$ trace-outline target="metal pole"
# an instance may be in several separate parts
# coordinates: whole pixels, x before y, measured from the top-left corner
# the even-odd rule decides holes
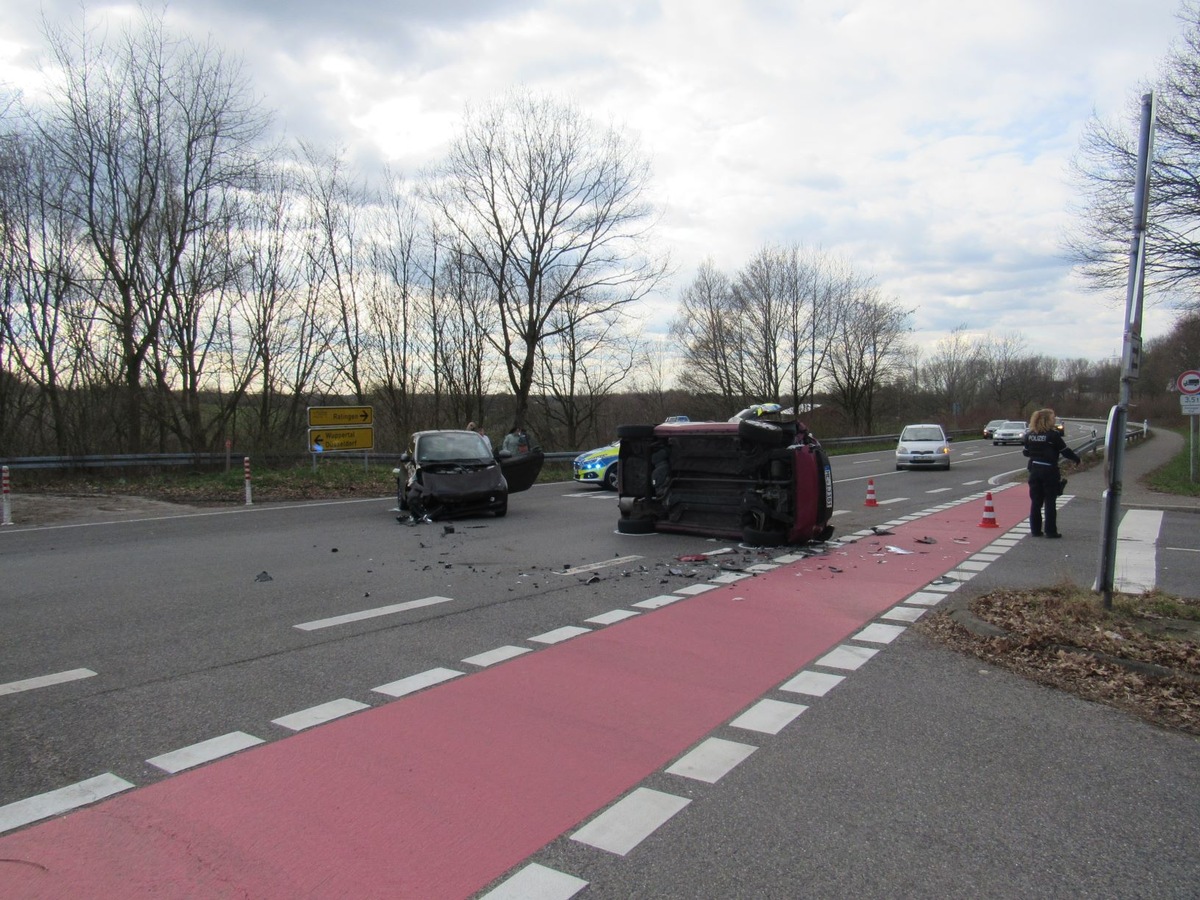
[[[1119,513],[1125,434],[1132,382],[1138,378],[1140,367],[1142,311],[1144,286],[1145,240],[1149,194],[1149,180],[1153,147],[1154,97],[1153,92],[1143,95],[1137,167],[1134,188],[1134,225],[1131,243],[1126,305],[1126,324],[1124,333],[1120,401],[1110,414],[1106,451],[1106,470],[1108,474],[1108,486],[1104,493],[1097,577],[1094,590],[1102,594],[1104,609],[1111,609],[1115,574],[1116,536]]]
[[[250,461],[250,457],[244,457],[244,473],[245,495],[245,505],[252,505],[251,474]]]
[[[10,478],[8,466],[3,466],[0,478],[2,481],[2,510],[0,510],[0,525],[12,525],[14,524],[11,518],[10,501]]]

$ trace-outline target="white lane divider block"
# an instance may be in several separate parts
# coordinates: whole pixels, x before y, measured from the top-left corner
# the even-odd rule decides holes
[[[497,887],[482,896],[481,900],[568,900],[589,884],[587,881],[536,863],[530,863]]]
[[[690,803],[689,799],[646,788],[637,788],[572,835],[571,839],[617,855],[625,856],[643,840]]]
[[[876,623],[867,626],[853,636],[853,640],[861,641],[870,643],[889,644],[905,631],[905,627]]]
[[[590,624],[608,625],[639,615],[639,612],[621,609],[617,609],[584,620]]]
[[[565,626],[536,636],[530,637],[529,640],[534,642],[546,644],[553,644],[561,642],[583,634],[590,633],[591,629],[586,628],[579,626]]]
[[[921,591],[907,597],[903,602],[907,604],[930,607],[935,606],[947,598],[945,592],[927,591]]]
[[[84,806],[134,787],[132,783],[110,773],[101,775],[55,790],[0,806],[0,833]]]
[[[674,593],[686,595],[697,595],[717,588],[715,584],[694,584],[674,590]]]
[[[903,606],[896,606],[882,615],[881,618],[892,621],[911,623],[915,622],[921,618],[928,610],[924,608],[920,608]]]
[[[322,724],[363,709],[369,708],[367,704],[344,698],[305,709],[272,720],[273,723],[294,731],[299,731],[317,725]]]
[[[169,773],[175,773],[229,755],[256,745],[264,743],[263,739],[238,731],[219,736],[148,759],[148,763]]]
[[[852,645],[841,645],[816,661],[816,665],[853,671],[858,669],[873,657],[879,651],[874,648],[857,647]]]
[[[753,753],[758,747],[719,738],[708,738],[665,770],[667,773],[714,784]]]
[[[372,691],[398,698],[413,693],[462,675],[463,672],[446,668],[436,668],[373,688]]]
[[[712,581],[717,584],[729,584],[737,582],[747,578],[753,577],[751,574],[738,572],[728,572],[713,578]]]
[[[646,600],[636,602],[630,605],[640,608],[647,609],[656,609],[665,606],[683,599],[681,595],[660,595]]]
[[[462,662],[482,667],[490,666],[532,651],[532,648],[507,645],[461,660]]]
[[[93,677],[98,673],[84,667],[71,670],[7,683],[0,685],[0,695],[11,694]]]
[[[824,696],[844,679],[844,676],[810,671],[803,671],[780,686],[780,690],[792,693],[798,693],[813,696]]]
[[[786,702],[767,698],[758,701],[746,711],[730,722],[731,726],[747,730],[776,735],[808,708],[806,705]]]

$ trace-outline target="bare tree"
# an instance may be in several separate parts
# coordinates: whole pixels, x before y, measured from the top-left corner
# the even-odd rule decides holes
[[[747,400],[744,328],[728,276],[718,270],[710,259],[700,265],[692,282],[684,288],[679,299],[676,315],[671,324],[670,334],[683,347],[683,364],[679,379],[682,386],[697,393],[715,393],[724,399],[730,408]]]
[[[982,342],[980,349],[985,376],[986,391],[1000,410],[1010,398],[1019,363],[1025,348],[1024,338],[1018,333],[1011,333],[994,339],[988,338]]]
[[[880,390],[894,380],[903,372],[909,350],[907,339],[910,312],[879,296],[876,287],[864,285],[845,301],[844,314],[837,319],[836,337],[831,346],[829,373],[830,394],[846,415],[848,427],[852,434],[870,434],[874,425],[875,399]]]
[[[921,373],[922,381],[935,399],[941,414],[949,416],[956,420],[975,404],[983,389],[985,378],[984,351],[985,339],[970,336],[965,325],[959,325],[946,337],[937,342],[928,362],[924,366]]]
[[[1146,246],[1146,285],[1148,294],[1174,295],[1185,308],[1197,308],[1195,285],[1200,278],[1200,243],[1196,237],[1200,224],[1200,4],[1190,0],[1181,7],[1182,33],[1164,63],[1154,88],[1156,101],[1155,157],[1152,162]],[[1073,167],[1080,196],[1076,231],[1066,239],[1067,247],[1093,288],[1123,298],[1127,279],[1133,216],[1132,199],[1137,160],[1137,134],[1140,100],[1125,122],[1107,122],[1095,117],[1088,125]]]
[[[500,328],[490,339],[501,356],[514,394],[516,420],[525,420],[542,342],[556,335],[558,306],[574,297],[585,298],[588,305],[581,317],[602,316],[642,298],[660,282],[665,266],[646,251],[652,208],[643,196],[650,176],[648,166],[616,129],[597,127],[570,105],[528,93],[514,93],[480,110],[469,112],[462,132],[435,174],[429,197],[494,290]]]
[[[229,60],[211,43],[199,43],[167,33],[161,16],[143,12],[136,24],[112,37],[84,29],[46,29],[57,77],[50,80],[51,103],[31,116],[58,166],[69,174],[72,191],[63,204],[90,240],[89,269],[80,276],[92,290],[92,303],[116,342],[126,394],[127,447],[140,449],[142,426],[142,378],[148,355],[162,336],[163,322],[172,302],[196,289],[188,280],[198,272],[192,254],[212,227],[220,228],[228,193],[251,182],[258,159],[255,150],[267,124],[251,97],[240,66]]]
[[[578,447],[584,435],[594,433],[598,417],[617,387],[629,378],[638,349],[636,337],[623,329],[623,320],[614,314],[605,317],[580,315],[589,305],[584,297],[573,297],[558,307],[552,329],[556,336],[547,342],[540,360],[534,405],[542,422],[541,432],[544,438],[556,437],[567,447]]]

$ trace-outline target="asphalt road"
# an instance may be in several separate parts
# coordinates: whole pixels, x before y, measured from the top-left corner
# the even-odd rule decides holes
[[[294,731],[275,720],[340,699],[378,709],[399,702],[375,689],[435,669],[501,672],[464,663],[500,647],[538,648],[530,639],[717,578],[719,567],[745,569],[779,557],[688,536],[615,534],[615,496],[569,485],[542,485],[512,499],[508,516],[405,528],[394,521],[394,498],[342,503],[260,506],[226,512],[68,528],[9,528],[0,533],[0,823],[40,796],[109,772],[139,788],[188,777],[148,762],[220,735],[241,733],[281,746]],[[491,882],[494,888],[532,864],[588,883],[583,895],[603,897],[1048,896],[1192,897],[1200,880],[1200,743],[981,667],[905,631],[826,696],[804,698],[805,714],[755,746],[752,756],[713,783],[685,782],[663,767],[639,785],[691,801],[623,856],[580,842],[567,828]],[[1019,450],[963,441],[951,472],[895,472],[888,453],[835,458],[839,534],[847,534],[979,494],[1023,466]],[[1094,575],[1099,498],[1080,492],[1060,511],[1062,542],[1022,540],[963,584],[961,596],[998,584],[1045,583],[1066,576],[1087,584]],[[1154,548],[1161,585],[1199,583],[1191,514],[1166,513]],[[30,679],[86,669],[94,676],[16,691]],[[0,836],[0,894],[16,859]],[[677,560],[724,546],[736,550],[704,565]],[[37,824],[9,829],[24,849],[41,833]],[[707,736],[744,743],[744,732],[724,723]],[[868,478],[874,481],[878,507],[863,506]],[[968,528],[977,528],[975,499],[966,507]]]

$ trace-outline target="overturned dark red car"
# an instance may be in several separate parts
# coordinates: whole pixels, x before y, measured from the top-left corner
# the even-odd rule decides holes
[[[744,421],[620,426],[618,529],[621,533],[680,532],[735,539],[756,547],[826,541],[832,536],[833,481],[829,460],[819,443],[800,422]]]
[[[508,495],[529,489],[536,480],[544,461],[544,454],[538,449],[512,456],[495,457],[486,441],[477,432],[465,430],[419,431],[412,436],[412,447],[401,456],[404,468],[396,468],[398,507],[410,521],[432,520],[487,513],[500,517],[507,515]]]

